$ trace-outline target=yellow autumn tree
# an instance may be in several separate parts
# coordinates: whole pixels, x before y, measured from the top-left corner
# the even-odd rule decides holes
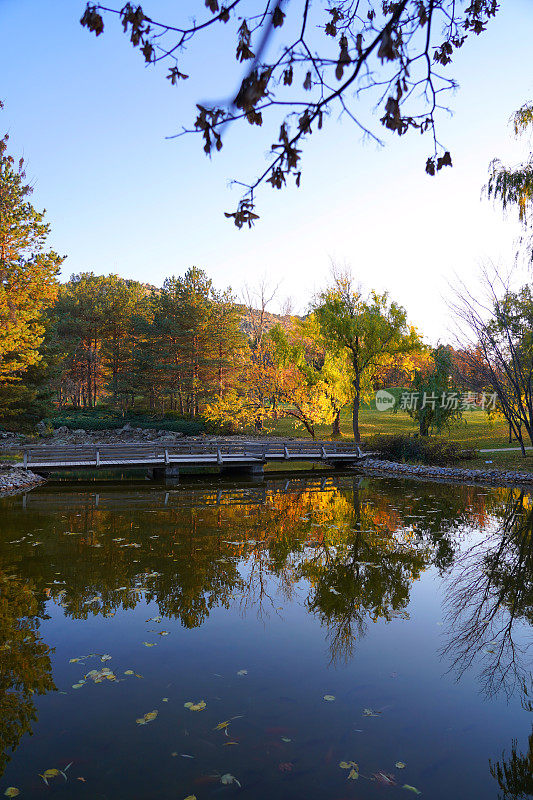
[[[24,181],[25,177],[22,159],[16,167],[13,157],[7,153],[7,134],[0,142],[0,382],[10,382],[20,379],[21,374],[40,360],[39,350],[44,334],[42,319],[43,311],[54,302],[57,294],[57,274],[63,259],[53,251],[45,251],[45,245],[50,226],[44,222],[44,212],[38,212],[27,199],[32,190]]]

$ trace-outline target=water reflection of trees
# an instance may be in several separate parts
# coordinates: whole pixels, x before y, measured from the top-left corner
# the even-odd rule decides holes
[[[44,615],[44,604],[38,601],[31,585],[16,577],[0,571],[0,776],[2,775],[11,753],[17,746],[22,736],[30,731],[37,717],[34,701],[34,694],[43,694],[55,688],[51,676],[50,650],[39,636],[39,624]]]
[[[501,690],[511,694],[516,688],[523,689],[531,685],[529,654],[532,642],[527,629],[533,622],[533,507],[530,495],[518,490],[506,490],[500,510],[500,520],[491,534],[465,551],[456,562],[449,588],[447,607],[447,619],[449,626],[449,641],[443,652],[451,661],[452,667],[460,675],[481,657],[482,661],[479,674],[483,691],[489,696]]]
[[[411,585],[431,562],[443,571],[453,559],[462,530],[474,521],[483,525],[487,498],[477,490],[465,488],[450,493],[447,486],[406,490],[404,483],[368,483],[355,477],[322,483],[302,481],[260,490],[258,499],[251,488],[230,490],[220,500],[220,492],[202,490],[172,493],[169,506],[154,502],[153,491],[132,496],[127,504],[114,503],[111,496],[97,504],[92,495],[81,493],[66,500],[64,494],[31,494],[26,512],[22,516],[14,501],[5,501],[0,558],[60,603],[66,615],[81,619],[135,607],[141,597],[157,603],[161,615],[178,618],[185,627],[201,626],[213,608],[238,603],[244,612],[253,608],[263,614],[273,607],[276,593],[289,600],[305,586],[307,608],[325,625],[333,659],[349,657],[369,621],[388,620],[406,611]]]
[[[266,487],[261,492],[252,489],[177,491],[155,503],[153,490],[139,493],[122,504],[110,495],[98,504],[92,495],[81,493],[66,499],[63,494],[41,492],[31,495],[24,514],[15,498],[1,502],[0,566],[0,636],[0,773],[9,753],[36,718],[32,695],[52,690],[49,650],[38,634],[39,620],[44,618],[46,596],[62,606],[64,614],[78,620],[134,608],[141,599],[156,603],[161,615],[178,619],[185,628],[199,627],[218,606],[264,615],[278,610],[279,598],[301,602],[324,626],[332,661],[349,659],[369,623],[406,615],[412,585],[429,566],[450,575],[448,617],[450,638],[445,653],[460,673],[483,654],[481,676],[486,692],[519,686],[524,704],[531,691],[531,676],[527,670],[527,649],[517,643],[515,628],[533,622],[533,509],[530,497],[516,490],[494,490],[340,478],[325,484],[314,482]],[[505,800],[531,795],[532,737],[525,755],[513,741],[511,753],[489,766]],[[463,539],[472,529],[485,532],[482,541],[460,554]]]
[[[499,789],[499,800],[524,800],[533,796],[533,730],[528,739],[528,749],[526,753],[519,752],[517,740],[513,740],[511,747],[511,753],[508,757],[503,752],[500,760],[494,763],[489,762],[491,775],[497,782]]]

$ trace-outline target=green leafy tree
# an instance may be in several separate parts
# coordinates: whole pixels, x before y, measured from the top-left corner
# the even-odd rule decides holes
[[[409,415],[418,422],[420,436],[427,436],[433,431],[440,432],[462,417],[463,409],[457,399],[460,392],[452,387],[453,356],[450,348],[440,345],[431,352],[432,366],[428,371],[416,371],[413,381],[413,390],[418,393],[417,402],[411,407],[407,408]],[[447,402],[447,396],[451,398],[452,402]]]
[[[354,286],[351,275],[347,272],[334,274],[333,285],[320,293],[314,303],[314,309],[323,336],[331,349],[347,356],[351,371],[353,408],[352,423],[355,442],[360,442],[359,413],[363,391],[372,385],[373,378],[390,358],[418,351],[421,346],[420,338],[414,327],[408,324],[406,312],[402,307],[389,299],[387,294],[380,295],[373,291],[367,298]]]
[[[270,329],[269,336],[274,345],[273,352],[276,368],[277,397],[281,403],[282,413],[299,421],[314,439],[316,424],[334,424],[339,421],[340,409],[350,400],[350,388],[346,360],[342,355],[326,349],[316,316],[311,314],[306,320],[296,320],[291,330],[287,331],[279,324]]]
[[[491,162],[489,170],[489,180],[486,188],[487,196],[500,202],[504,211],[510,208],[517,211],[519,220],[526,228],[530,224],[530,213],[533,202],[533,156],[531,152],[527,159],[519,165],[513,166],[506,166],[497,158]],[[518,137],[524,135],[533,125],[533,103],[527,102],[511,117],[515,136]],[[533,248],[530,256],[533,261]]]
[[[19,381],[26,370],[40,361],[39,349],[44,337],[43,311],[54,302],[57,292],[56,277],[63,259],[53,251],[45,249],[50,227],[44,220],[44,212],[38,212],[27,199],[32,190],[24,181],[25,177],[22,158],[17,169],[12,156],[7,153],[7,134],[0,142],[0,382],[4,384]]]

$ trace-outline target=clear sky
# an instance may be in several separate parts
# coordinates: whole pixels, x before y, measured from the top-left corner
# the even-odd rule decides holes
[[[167,275],[181,274],[192,264],[204,268],[219,288],[231,285],[236,293],[265,276],[272,283],[280,282],[279,298],[292,297],[295,312],[305,311],[311,295],[327,281],[331,259],[350,265],[356,278],[368,289],[386,290],[406,307],[410,317],[430,341],[446,340],[449,327],[445,298],[457,275],[472,281],[483,261],[512,262],[518,226],[480,196],[493,156],[517,162],[527,149],[527,142],[514,143],[508,121],[512,112],[533,96],[531,52],[533,5],[529,0],[507,0],[486,33],[469,41],[457,56],[452,71],[461,87],[448,101],[454,116],[441,118],[440,138],[452,152],[454,166],[432,179],[423,172],[431,142],[416,134],[400,139],[389,137],[385,149],[361,142],[359,133],[350,123],[329,120],[322,133],[312,135],[305,147],[301,188],[277,192],[267,185],[257,197],[261,218],[254,229],[238,231],[222,212],[234,209],[239,194],[227,185],[232,178],[252,179],[265,163],[266,139],[251,126],[230,128],[223,150],[210,161],[203,152],[199,137],[165,138],[193,121],[196,100],[230,95],[235,86],[235,73],[220,68],[232,51],[212,40],[199,67],[183,61],[184,71],[194,70],[194,78],[172,88],[161,70],[146,69],[140,55],[131,48],[116,19],[106,19],[106,32],[97,39],[78,23],[85,4],[80,0],[0,0],[0,97],[5,103],[0,129],[9,131],[11,153],[25,157],[37,207],[46,207],[55,250],[67,256],[62,277],[88,269],[100,274],[111,272],[159,285]],[[171,22],[176,5],[202,10],[204,0],[146,0],[145,10]]]

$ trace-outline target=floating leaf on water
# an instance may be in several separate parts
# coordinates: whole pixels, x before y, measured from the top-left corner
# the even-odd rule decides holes
[[[336,700],[335,696],[331,695],[327,694],[329,695],[324,695],[323,699],[325,700],[323,701],[331,702]]]
[[[39,773],[40,777],[42,778],[46,785],[48,785],[48,780],[56,777],[61,774],[65,781],[67,781],[67,776],[65,775],[65,771],[68,770],[72,763],[71,761],[64,769],[63,771],[56,768],[52,768],[46,769],[43,773]]]
[[[109,654],[103,654],[101,657],[101,661],[104,662],[105,662],[112,659],[112,656]]]
[[[375,717],[379,716],[381,712],[377,711],[373,711],[372,709],[368,708],[364,708],[362,714],[365,716],[370,716]]]
[[[128,675],[134,675],[134,674],[133,670],[129,669],[123,672],[125,673],[123,674]]]
[[[184,702],[184,707],[187,708],[192,711],[200,711],[206,708],[206,704],[205,701],[201,700],[200,702],[196,703],[189,701],[185,703]]]
[[[158,710],[154,710],[146,713],[142,717],[135,720],[137,724],[142,725],[147,724],[152,721],[156,718],[158,714]]]
[[[189,795],[183,800],[197,800],[196,795]]]
[[[81,661],[82,659],[79,657],[75,657],[77,658],[71,658],[69,661],[69,663],[77,663]]]
[[[229,720],[218,723],[213,729],[214,730],[221,730],[227,728],[230,723],[230,720]]]
[[[287,743],[293,741],[290,738],[286,737],[282,736],[284,737],[281,737],[282,741]]]
[[[168,697],[164,697],[163,699],[162,697],[162,702],[168,702],[169,698]]]
[[[157,646],[156,643],[150,643],[145,641],[144,643],[143,641],[144,646],[148,647],[152,647]]]
[[[348,774],[347,778],[353,780],[357,780],[359,777],[359,768],[356,762],[352,761],[341,761],[338,766],[342,769],[346,769],[350,770],[349,774]]]
[[[240,744],[236,741],[229,741],[227,742],[226,742],[222,745],[225,746],[237,745]]]
[[[242,789],[241,784],[236,777],[230,774],[231,773],[227,773],[223,775],[222,775],[220,779],[221,783],[225,785],[229,785],[234,783],[238,785],[240,789],[241,787]]]
[[[401,761],[397,761],[396,763],[395,761],[395,767],[399,769],[402,769],[406,767],[406,765],[405,763]]]
[[[421,795],[423,793],[422,792],[412,785],[405,784],[401,787],[417,795]]]
[[[171,757],[177,757],[178,755],[179,754],[175,751],[171,753]]]
[[[248,674],[248,670],[246,669],[242,669],[236,672],[238,676],[243,676]]]
[[[77,780],[82,782],[86,782],[86,779],[85,778],[80,776],[80,777],[75,778],[77,779]]]
[[[84,682],[79,682],[75,684],[72,685],[73,690],[74,689],[78,689],[81,688],[84,684],[86,682],[82,681]]]
[[[5,796],[10,797],[15,797],[19,795],[20,794],[20,790],[18,788],[14,787],[8,787],[5,792]]]
[[[168,636],[170,632],[165,630],[158,632],[158,635],[163,636]]]
[[[179,753],[180,757],[186,758],[188,759],[192,759],[196,758],[192,755],[183,753]]]

